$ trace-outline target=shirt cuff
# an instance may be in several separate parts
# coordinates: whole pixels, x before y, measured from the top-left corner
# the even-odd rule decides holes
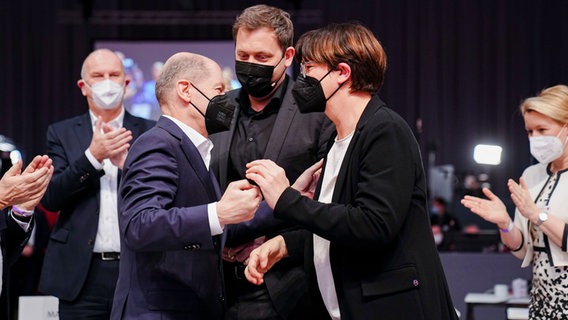
[[[207,208],[208,212],[209,226],[210,224],[211,234],[213,236],[218,235],[223,233],[223,227],[220,223],[217,215],[216,206],[217,202],[213,202],[215,203],[210,203]]]
[[[10,210],[12,218],[25,232],[28,232],[30,228],[32,219],[33,219],[33,215],[29,217],[29,221],[22,221],[22,218],[19,218],[15,216],[13,210]]]
[[[89,161],[93,166],[96,170],[102,170],[103,168],[103,164],[98,161],[92,154],[88,148],[85,152],[85,155]]]

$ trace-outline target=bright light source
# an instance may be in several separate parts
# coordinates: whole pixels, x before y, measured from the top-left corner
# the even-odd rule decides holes
[[[480,164],[497,165],[501,164],[501,159],[502,147],[495,145],[490,145],[480,144],[474,147],[474,153],[473,157],[476,162]]]
[[[16,164],[18,161],[22,159],[22,156],[20,151],[18,150],[14,150],[10,152],[10,157],[12,165]]]

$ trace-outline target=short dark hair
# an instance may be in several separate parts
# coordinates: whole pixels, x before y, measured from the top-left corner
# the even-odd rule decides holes
[[[294,29],[290,14],[283,10],[278,8],[262,4],[246,8],[236,19],[232,28],[233,38],[236,42],[236,37],[239,29],[244,28],[250,30],[254,30],[262,27],[266,27],[273,30],[282,49],[285,50],[293,45],[293,41]]]
[[[377,92],[382,86],[387,65],[386,53],[377,39],[369,29],[358,23],[342,23],[340,24],[331,24],[321,28],[307,32],[300,37],[296,45],[296,58],[298,62],[307,61],[325,64],[331,68],[335,68],[340,63],[347,63],[351,68],[351,91],[364,91],[373,94]]]

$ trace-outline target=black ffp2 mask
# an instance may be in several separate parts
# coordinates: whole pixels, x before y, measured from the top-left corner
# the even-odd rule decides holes
[[[205,124],[208,134],[212,134],[229,130],[235,111],[235,106],[231,104],[228,96],[224,94],[220,95],[217,95],[210,99],[200,90],[194,85],[195,89],[203,95],[209,102],[204,115],[194,104],[190,102],[193,107],[205,118]]]
[[[320,80],[310,76],[299,75],[296,80],[292,90],[292,94],[297,104],[298,108],[301,113],[321,112],[325,112],[326,103],[341,87],[343,83],[339,85],[337,89],[326,99],[323,89],[320,82],[331,73],[334,69],[330,69]]]
[[[271,93],[280,77],[276,81],[272,81],[272,78],[275,66],[271,66],[241,61],[235,61],[235,73],[244,90],[250,95],[257,98],[261,98],[266,96]]]

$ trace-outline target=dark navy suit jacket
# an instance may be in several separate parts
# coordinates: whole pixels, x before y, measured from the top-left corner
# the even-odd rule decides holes
[[[42,202],[45,209],[60,213],[50,237],[42,270],[39,288],[41,292],[53,295],[63,300],[71,301],[77,297],[86,280],[91,262],[99,218],[99,207],[100,177],[105,173],[94,168],[85,155],[85,151],[91,143],[93,132],[90,116],[88,112],[82,115],[61,121],[49,126],[47,132],[47,153],[53,161],[54,173]],[[133,141],[142,133],[153,126],[156,122],[132,116],[126,111],[123,122],[123,126],[132,131]]]
[[[132,145],[126,161],[119,194],[119,222],[121,234],[121,249],[120,272],[113,306],[112,319],[221,319],[225,308],[223,280],[221,270],[221,250],[224,240],[222,236],[212,236],[208,218],[207,205],[218,200],[220,195],[218,184],[213,174],[208,171],[197,149],[184,132],[171,120],[162,116],[155,127],[144,134]]]

